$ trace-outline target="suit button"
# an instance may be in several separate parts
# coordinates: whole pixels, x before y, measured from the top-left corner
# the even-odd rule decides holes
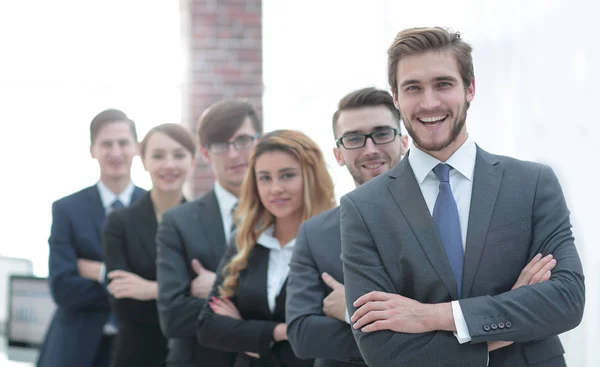
[[[498,325],[494,323],[495,324],[491,324],[491,328],[492,330],[496,330],[498,329]]]
[[[487,324],[483,326],[484,331],[488,332],[489,330],[490,332],[491,327],[490,329],[490,325],[487,325]]]
[[[498,327],[499,329],[503,329],[505,326],[505,324],[501,322],[499,324],[498,322]]]
[[[511,322],[506,322],[505,324],[506,328],[511,328],[512,326]]]

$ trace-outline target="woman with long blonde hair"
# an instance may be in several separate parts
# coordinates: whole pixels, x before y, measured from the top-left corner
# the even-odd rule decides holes
[[[221,263],[213,289],[199,319],[197,332],[200,343],[208,347],[239,353],[234,366],[269,367],[283,367],[312,366],[312,360],[300,360],[295,356],[287,339],[285,319],[285,285],[297,231],[303,221],[335,206],[333,182],[327,170],[322,153],[316,144],[303,133],[291,130],[277,130],[263,136],[256,144],[251,155],[248,172],[243,183],[239,206],[236,212],[238,227],[236,235]]]

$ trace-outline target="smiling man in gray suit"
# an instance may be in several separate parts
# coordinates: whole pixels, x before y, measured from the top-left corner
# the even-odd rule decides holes
[[[303,222],[298,232],[295,249],[290,265],[287,287],[286,321],[288,338],[297,356],[308,359],[316,358],[315,367],[339,367],[364,363],[353,337],[346,310],[342,270],[340,258],[340,211],[338,207]],[[407,146],[407,136],[400,136],[400,117],[389,92],[373,88],[365,88],[350,93],[341,99],[333,116],[333,130],[336,143],[334,154],[339,165],[346,166],[357,186],[390,169],[399,161]]]
[[[354,334],[363,357],[369,366],[528,366],[565,366],[562,347],[557,335],[578,326],[582,318],[585,294],[582,266],[572,236],[569,214],[558,180],[550,168],[543,165],[490,154],[477,146],[466,132],[466,111],[476,92],[470,46],[455,33],[439,28],[416,28],[399,32],[388,52],[389,82],[406,128],[415,145],[396,167],[344,196],[341,201],[341,226],[342,256],[347,303],[355,329]],[[538,253],[554,256],[556,264],[549,281],[515,289],[513,285],[525,264]]]

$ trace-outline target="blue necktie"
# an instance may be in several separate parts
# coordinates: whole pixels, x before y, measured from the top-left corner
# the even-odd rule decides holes
[[[432,169],[440,181],[439,188],[439,192],[434,206],[433,215],[433,219],[438,231],[452,271],[457,283],[459,299],[461,295],[464,255],[458,209],[452,192],[449,180],[449,174],[451,167],[441,163]]]
[[[124,204],[117,198],[112,202],[110,206],[109,213],[113,211],[124,207]]]

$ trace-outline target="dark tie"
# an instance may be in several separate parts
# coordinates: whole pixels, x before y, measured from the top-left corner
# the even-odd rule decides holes
[[[439,192],[434,206],[433,215],[433,220],[437,228],[452,271],[457,283],[459,299],[461,294],[464,255],[458,209],[452,192],[449,180],[449,174],[451,167],[441,163],[432,169],[440,181],[439,188]]]
[[[113,211],[124,207],[124,204],[117,198],[112,202],[110,206],[109,213]]]
[[[230,229],[230,233],[231,233],[236,229],[235,216],[234,214],[237,207],[239,203],[239,202],[235,204],[234,205],[231,210],[232,219],[232,223]]]

